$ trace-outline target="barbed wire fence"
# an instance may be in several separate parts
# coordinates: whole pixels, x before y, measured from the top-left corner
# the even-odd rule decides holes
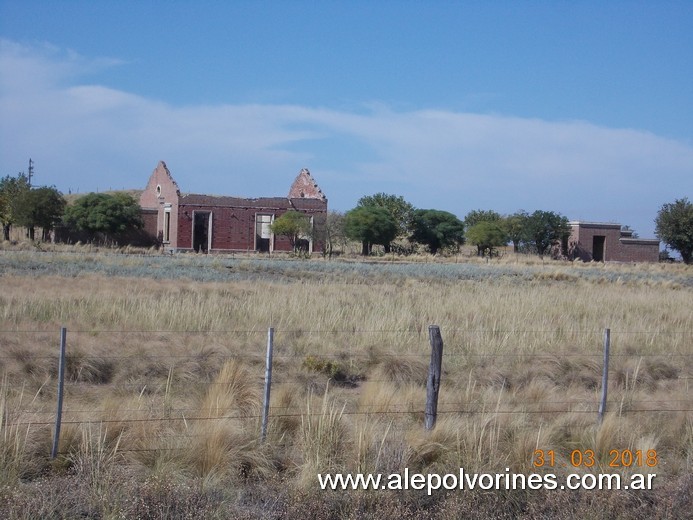
[[[492,409],[496,415],[575,413],[593,415],[598,424],[607,412],[617,410],[621,414],[689,414],[693,412],[693,401],[689,396],[689,382],[692,378],[693,354],[690,350],[692,331],[569,331],[568,336],[583,337],[582,349],[495,352],[517,336],[555,334],[552,330],[505,330],[441,329],[431,324],[426,338],[424,329],[358,331],[294,329],[276,330],[179,331],[163,330],[144,331],[69,330],[62,328],[58,333],[44,330],[0,330],[0,369],[5,373],[0,388],[5,402],[3,424],[16,426],[50,428],[53,436],[51,457],[55,458],[59,453],[61,426],[194,423],[231,420],[254,421],[258,426],[258,439],[266,441],[269,419],[302,418],[324,412],[293,405],[271,404],[272,387],[293,382],[284,371],[288,362],[299,362],[307,370],[325,373],[335,384],[356,387],[366,383],[392,383],[391,379],[358,375],[354,377],[338,373],[337,365],[361,365],[375,356],[383,364],[409,360],[429,368],[426,378],[419,377],[420,384],[427,386],[426,399],[418,403],[360,404],[357,409],[343,409],[341,413],[347,416],[387,415],[416,417],[425,429],[434,429],[437,416],[456,415],[468,416],[490,412],[486,403],[461,403],[446,400],[446,364],[463,362],[469,365],[511,369],[519,361],[532,363],[588,360],[590,370],[601,375],[600,382],[593,385],[601,397],[591,402],[564,400],[537,400]],[[75,397],[109,387],[114,395],[155,395],[166,401],[173,384],[201,385],[208,388],[227,383],[215,381],[213,376],[223,364],[236,359],[252,366],[254,384],[262,389],[263,401],[257,412],[206,414],[198,407],[177,407],[164,403],[158,415],[141,408],[119,408],[118,413],[137,415],[111,418],[98,417],[101,409]],[[650,359],[663,378],[683,387],[683,400],[678,393],[663,399],[633,399],[625,410],[622,400],[608,400],[610,360],[620,359],[635,363],[634,378],[643,359]],[[340,334],[354,336],[369,335],[385,338],[406,334],[419,348],[398,352],[392,341],[381,340],[375,352],[315,353],[289,348],[294,340],[310,336],[329,337]],[[244,337],[244,344],[254,346],[241,353],[228,353],[212,348],[192,353],[161,352],[171,337],[201,339],[203,347],[210,337],[219,345],[232,337]],[[91,354],[90,347],[103,339],[124,335],[153,339],[160,347],[150,353],[144,344],[136,354],[123,355],[102,345],[108,353]],[[659,343],[659,352],[612,349],[612,338],[640,337],[645,345]],[[174,367],[187,363],[204,364],[207,375],[191,373],[174,383]],[[138,367],[143,380],[115,380],[118,366]],[[467,348],[460,338],[472,336],[488,342],[484,353]],[[25,379],[8,377],[9,364],[19,365]],[[8,405],[10,393],[19,397],[13,407]],[[129,448],[122,451],[156,451],[152,448]],[[275,351],[276,336],[281,338],[279,349]],[[660,345],[668,342],[671,349]],[[449,344],[445,336],[454,338]]]

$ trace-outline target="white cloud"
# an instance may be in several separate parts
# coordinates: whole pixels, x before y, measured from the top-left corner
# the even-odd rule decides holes
[[[513,117],[426,110],[395,112],[381,105],[357,112],[300,106],[263,105],[174,106],[131,93],[79,81],[84,74],[119,63],[115,60],[91,60],[47,46],[28,47],[4,40],[0,44],[0,173],[6,176],[24,168],[30,156],[36,161],[37,183],[54,184],[64,191],[143,187],[157,160],[164,159],[183,190],[253,196],[284,194],[299,168],[309,167],[336,208],[349,209],[361,195],[382,191],[402,195],[417,206],[450,210],[462,216],[472,208],[491,208],[507,213],[520,208],[557,210],[572,218],[621,221],[634,227],[643,235],[651,235],[656,211],[662,203],[693,193],[693,146],[637,130],[604,128],[582,121],[548,121]]]

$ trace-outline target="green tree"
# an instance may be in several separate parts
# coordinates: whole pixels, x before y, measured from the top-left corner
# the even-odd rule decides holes
[[[347,238],[362,242],[362,255],[370,255],[372,251],[372,245],[377,244],[389,247],[390,243],[394,240],[398,232],[398,227],[397,223],[388,210],[382,207],[374,206],[361,206],[348,211],[345,216],[344,223],[344,228]]]
[[[294,210],[290,210],[275,219],[271,226],[272,232],[277,235],[284,236],[288,239],[294,252],[296,252],[301,241],[311,236],[312,232],[310,218],[305,214]]]
[[[503,246],[507,243],[508,238],[502,221],[481,221],[468,228],[465,234],[467,242],[477,246],[478,256],[493,256],[495,248]]]
[[[472,210],[465,216],[464,221],[465,228],[469,228],[480,222],[496,222],[502,219],[501,215],[497,212],[493,210]]]
[[[464,223],[451,213],[444,211],[431,209],[427,210],[420,209],[414,212],[413,225],[413,232],[411,236],[411,240],[427,246],[432,254],[436,254],[440,249],[448,247],[457,247],[464,243]]]
[[[466,229],[469,230],[481,222],[500,222],[502,219],[501,215],[495,211],[491,210],[472,210],[465,216],[464,223]],[[473,242],[477,247],[477,254],[482,257],[484,249],[481,244]],[[480,238],[478,229],[475,233],[477,238]]]
[[[24,173],[19,173],[16,177],[8,176],[0,179],[0,222],[2,223],[4,240],[9,240],[11,226],[17,223],[18,217],[21,210],[21,206],[24,196],[30,189],[28,178]]]
[[[74,229],[90,233],[92,238],[114,239],[117,235],[135,229],[141,229],[143,225],[140,207],[136,200],[128,194],[124,193],[107,194],[101,193],[90,193],[78,199],[71,205],[66,208],[64,216],[64,222]]]
[[[415,209],[413,205],[400,196],[382,193],[378,193],[373,195],[361,197],[357,203],[357,207],[372,206],[386,208],[397,224],[398,228],[396,237],[402,238],[408,236],[411,230],[411,225]],[[386,244],[386,252],[390,244]]]
[[[566,217],[554,212],[537,210],[527,217],[526,224],[526,236],[527,240],[535,249],[538,255],[542,257],[549,253],[551,249],[561,244],[564,240],[568,238],[571,230]]]
[[[693,204],[685,197],[682,199],[677,199],[672,203],[666,203],[660,209],[655,220],[656,230],[656,235],[670,248],[676,250],[680,253],[684,263],[689,264],[693,261]]]
[[[504,226],[507,237],[513,244],[513,249],[516,254],[519,250],[520,242],[526,241],[527,231],[527,221],[529,217],[528,212],[521,210],[504,218]]]
[[[17,223],[27,228],[30,240],[34,240],[36,227],[42,228],[42,240],[47,240],[50,232],[61,220],[66,206],[66,202],[61,193],[54,187],[48,187],[44,186],[26,191],[21,199],[21,204],[17,216]]]

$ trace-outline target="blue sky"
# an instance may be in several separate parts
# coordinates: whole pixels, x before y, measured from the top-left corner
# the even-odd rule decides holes
[[[540,209],[557,211],[573,219],[608,221],[631,225],[643,236],[653,236],[656,211],[664,203],[693,193],[693,1],[545,1],[489,2],[357,1],[214,1],[0,1],[0,176],[27,170],[29,156],[35,161],[35,183],[73,192],[142,187],[159,160],[164,160],[184,192],[250,196],[283,196],[300,168],[308,167],[336,210],[349,210],[361,196],[382,192],[401,195],[417,207],[443,209],[462,217],[472,209],[494,209],[502,213]]]

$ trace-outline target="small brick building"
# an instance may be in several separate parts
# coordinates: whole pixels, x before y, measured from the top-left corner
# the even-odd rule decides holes
[[[568,254],[570,258],[586,261],[596,261],[603,262],[607,261],[626,262],[658,262],[660,241],[656,239],[647,239],[633,238],[633,230],[624,230],[620,224],[573,221],[569,223],[571,227],[571,234],[568,241]]]
[[[258,252],[291,251],[292,247],[287,237],[273,235],[270,227],[276,218],[290,210],[301,212],[309,217],[314,230],[323,227],[327,217],[327,199],[307,169],[301,170],[291,186],[286,197],[246,198],[192,194],[182,194],[165,163],[161,161],[154,170],[139,200],[147,233],[158,240],[166,250],[206,252]],[[322,241],[307,237],[305,245],[309,252],[322,249]]]

